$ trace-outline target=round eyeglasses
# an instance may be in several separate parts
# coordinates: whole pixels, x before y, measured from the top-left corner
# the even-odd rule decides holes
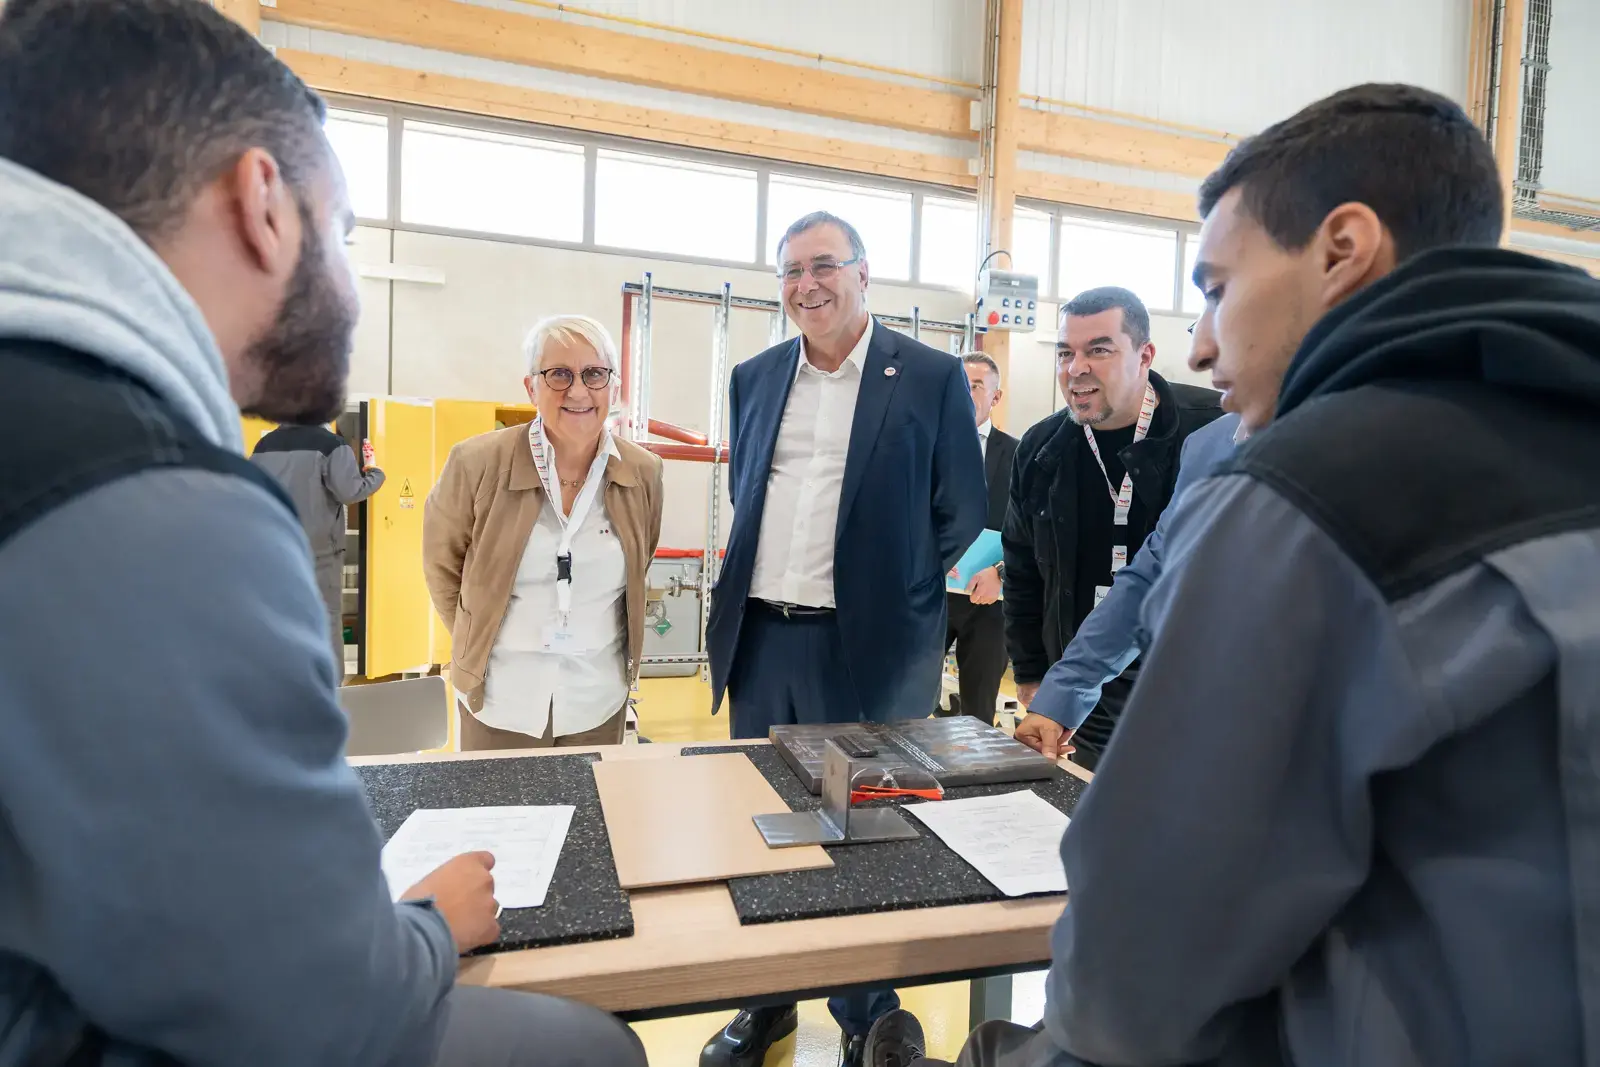
[[[572,370],[566,367],[556,367],[536,372],[544,380],[547,386],[556,391],[564,392],[570,389],[574,383],[575,376]],[[576,376],[587,389],[600,389],[606,387],[610,382],[615,372],[610,367],[593,366],[585,368]]]

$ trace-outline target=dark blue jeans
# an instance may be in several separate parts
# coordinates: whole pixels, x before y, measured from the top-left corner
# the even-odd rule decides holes
[[[786,618],[759,604],[749,603],[746,609],[728,685],[733,738],[767,738],[770,726],[803,723],[851,722],[860,719],[859,705],[846,668],[836,619],[831,615]],[[863,1036],[877,1018],[899,1007],[900,1000],[891,988],[829,998],[829,1009],[844,1032],[851,1036]]]

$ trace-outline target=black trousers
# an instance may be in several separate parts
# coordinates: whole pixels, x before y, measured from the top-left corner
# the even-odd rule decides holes
[[[948,619],[946,653],[955,644],[961,711],[993,724],[998,692],[1007,664],[1002,604],[975,605],[965,594],[947,593]]]

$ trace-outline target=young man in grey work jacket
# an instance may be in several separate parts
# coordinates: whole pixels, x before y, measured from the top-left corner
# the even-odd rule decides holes
[[[1170,564],[1143,607],[1152,641],[1129,705],[1061,846],[1071,897],[1055,933],[1044,1021],[1036,1030],[993,1022],[973,1033],[959,1061],[973,1067],[1212,1064],[1416,1067],[1600,1064],[1600,597],[1600,281],[1572,268],[1498,247],[1505,208],[1490,146],[1456,103],[1413,86],[1367,85],[1340,92],[1238,146],[1201,188],[1202,235],[1194,276],[1207,299],[1190,362],[1208,370],[1250,436],[1231,459],[1183,495],[1165,541]],[[896,1012],[869,1034],[867,1064],[894,1067],[925,1062],[915,1020]]]

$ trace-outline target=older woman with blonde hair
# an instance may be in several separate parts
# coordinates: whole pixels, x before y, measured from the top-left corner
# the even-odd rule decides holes
[[[534,421],[468,439],[454,448],[424,510],[425,577],[434,605],[453,635],[452,681],[457,693],[462,750],[613,744],[623,740],[627,696],[637,676],[643,639],[647,569],[658,545],[662,511],[662,460],[610,431],[607,423],[618,391],[616,349],[604,326],[589,317],[564,314],[538,322],[525,340],[526,389],[538,412]]]

